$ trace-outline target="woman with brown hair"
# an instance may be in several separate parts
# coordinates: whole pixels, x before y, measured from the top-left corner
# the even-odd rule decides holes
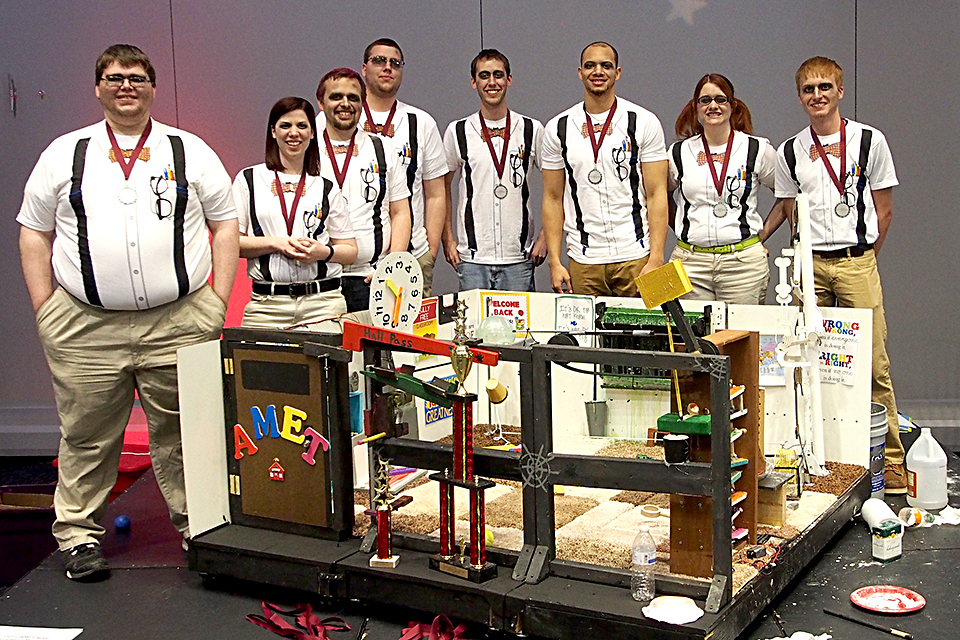
[[[757,210],[759,184],[773,189],[777,154],[768,140],[752,135],[752,121],[748,106],[735,97],[732,83],[722,74],[707,74],[697,83],[693,97],[684,107],[676,121],[675,129],[679,140],[669,148],[669,179],[671,219],[678,243],[671,257],[682,261],[693,286],[692,299],[718,300],[739,304],[763,304],[769,280],[769,268],[766,252],[762,245],[768,234],[764,232],[764,219]]]

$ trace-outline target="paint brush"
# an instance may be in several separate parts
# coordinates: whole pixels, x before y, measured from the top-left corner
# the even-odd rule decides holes
[[[872,622],[859,619],[835,610],[824,608],[824,613],[870,628],[877,630],[884,631],[898,637],[908,640],[913,640],[912,634],[897,629]]]

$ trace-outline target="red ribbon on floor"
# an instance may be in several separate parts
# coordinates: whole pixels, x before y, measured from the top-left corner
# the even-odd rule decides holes
[[[313,613],[311,605],[302,603],[291,610],[284,610],[263,600],[262,605],[263,615],[257,614],[248,614],[245,619],[280,636],[297,640],[329,640],[328,631],[347,631],[351,628],[344,620],[338,617],[329,617],[321,620],[317,615]],[[283,616],[294,616],[297,627],[290,624]]]
[[[430,640],[469,640],[463,635],[467,629],[467,625],[461,624],[455,627],[446,615],[440,614],[434,620],[430,626],[416,622],[410,622],[408,627],[403,630],[399,640],[419,640],[424,637]]]

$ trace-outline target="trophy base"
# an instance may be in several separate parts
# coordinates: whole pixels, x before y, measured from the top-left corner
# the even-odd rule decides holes
[[[494,578],[497,576],[497,565],[488,561],[483,566],[477,567],[470,564],[468,559],[461,563],[457,558],[449,559],[435,554],[429,560],[429,565],[431,569],[435,570],[468,580],[475,583],[482,583]]]
[[[379,558],[376,554],[369,559],[369,566],[377,568],[396,568],[400,561],[400,555],[393,555],[387,558]]]

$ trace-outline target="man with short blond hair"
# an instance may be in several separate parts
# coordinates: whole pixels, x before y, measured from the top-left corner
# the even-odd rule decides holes
[[[899,421],[885,344],[887,332],[881,286],[876,257],[885,239],[893,214],[893,188],[898,182],[890,150],[882,133],[875,128],[841,117],[839,107],[844,93],[842,68],[830,58],[816,57],[807,60],[797,69],[796,80],[799,100],[809,119],[811,125],[779,146],[775,196],[785,199],[784,214],[792,214],[796,194],[804,193],[808,195],[815,285],[819,305],[873,309],[872,400],[886,406],[888,427],[886,439],[885,481],[887,493],[902,494],[907,491],[903,463],[904,452],[899,435]]]
[[[110,46],[97,61],[95,93],[104,111],[104,121],[58,137],[44,150],[26,184],[19,216],[21,262],[30,300],[37,315],[37,327],[52,377],[61,426],[54,531],[68,579],[93,580],[108,576],[109,568],[99,545],[106,530],[98,523],[116,481],[124,434],[136,391],[147,419],[153,470],[175,526],[184,535],[184,549],[189,536],[183,475],[176,364],[177,348],[219,338],[238,263],[238,226],[229,177],[215,153],[200,138],[151,119],[151,109],[156,90],[156,74],[147,56],[134,45]]]

